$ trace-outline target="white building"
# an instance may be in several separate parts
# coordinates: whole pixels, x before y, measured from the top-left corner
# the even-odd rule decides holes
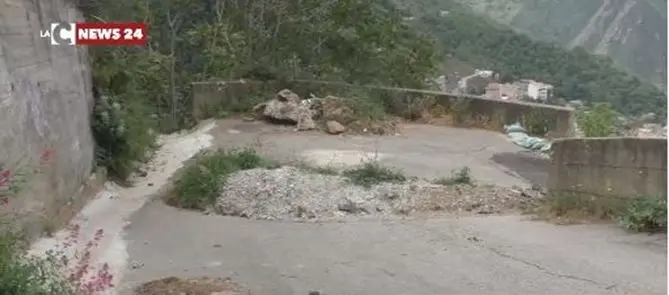
[[[532,80],[521,80],[515,83],[522,89],[523,95],[533,100],[538,101],[546,101],[552,97],[554,88],[552,85]]]
[[[527,95],[534,100],[545,101],[552,97],[554,87],[552,85],[539,82],[535,81],[530,81],[529,85],[528,83]]]

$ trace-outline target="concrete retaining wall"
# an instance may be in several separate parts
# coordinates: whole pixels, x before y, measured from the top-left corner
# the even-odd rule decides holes
[[[387,110],[397,115],[413,119],[425,108],[437,109],[433,106],[439,106],[450,118],[451,124],[466,127],[474,127],[500,130],[503,125],[525,120],[528,114],[533,114],[537,117],[545,119],[549,130],[553,132],[554,136],[563,137],[569,136],[572,132],[573,109],[548,105],[514,101],[505,101],[485,98],[480,96],[462,96],[432,91],[409,89],[368,86],[361,86],[339,83],[316,81],[269,82],[241,81],[198,82],[193,84],[194,92],[193,111],[196,121],[208,117],[207,109],[213,106],[221,106],[231,105],[244,100],[252,92],[264,92],[268,97],[282,88],[289,88],[302,97],[307,97],[311,92],[317,96],[334,95],[346,96],[363,89],[367,94],[383,100]]]
[[[559,139],[553,145],[553,152],[552,165],[548,186],[552,193],[573,193],[600,196],[632,197],[645,196],[654,196],[666,198],[667,194],[667,141],[663,138],[586,138],[580,139]]]
[[[75,22],[83,19],[81,14],[67,0],[34,1],[26,0],[0,1],[0,162],[6,168],[29,173],[39,171],[25,176],[27,181],[21,195],[10,199],[9,208],[0,208],[16,214],[14,221],[24,225],[30,234],[38,233],[46,227],[55,227],[53,218],[63,215],[63,210],[76,212],[76,208],[70,208],[80,202],[83,194],[79,191],[84,183],[89,182],[93,165],[93,141],[90,133],[89,114],[93,104],[87,48],[66,46],[50,46],[48,40],[40,38],[39,31],[48,28],[51,22]],[[40,165],[40,154],[46,150],[54,150],[54,156],[49,164]],[[1,211],[0,215],[7,216],[8,212]]]

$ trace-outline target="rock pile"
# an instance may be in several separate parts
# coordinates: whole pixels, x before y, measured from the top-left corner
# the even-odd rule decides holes
[[[313,95],[307,99],[302,99],[295,93],[288,89],[283,89],[277,93],[276,97],[266,102],[260,103],[253,108],[253,112],[257,118],[273,123],[285,123],[295,125],[298,131],[314,130],[322,126],[325,132],[334,135],[341,134],[351,130],[359,131],[363,133],[367,133],[383,135],[388,134],[394,134],[397,129],[397,123],[392,121],[384,122],[362,122],[358,119],[360,110],[356,110],[351,105],[351,100],[330,95],[320,98]],[[323,122],[319,125],[315,122]]]
[[[298,130],[303,131],[316,129],[316,124],[314,120],[316,113],[313,109],[311,109],[309,104],[304,103],[298,95],[287,89],[285,89],[278,92],[275,98],[266,102],[256,105],[253,109],[253,113],[260,114],[266,119],[276,122],[296,124]]]
[[[491,186],[454,185],[450,186],[437,185],[424,180],[414,180],[403,183],[383,183],[367,188],[351,184],[346,177],[311,173],[294,167],[283,167],[278,169],[256,169],[241,171],[229,176],[214,209],[218,214],[268,220],[303,220],[322,221],[364,216],[408,216],[436,213],[467,214],[495,214],[518,209],[535,203],[543,197],[543,192],[537,188],[506,188]]]

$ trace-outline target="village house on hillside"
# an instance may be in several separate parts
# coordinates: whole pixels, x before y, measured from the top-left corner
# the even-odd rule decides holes
[[[494,82],[487,85],[485,89],[485,97],[493,99],[512,100],[529,100],[539,102],[547,102],[553,95],[554,86],[552,85],[532,80],[525,79],[511,83],[502,83]]]
[[[544,102],[553,96],[554,86],[549,84],[544,83],[532,80],[520,80],[521,88],[525,91],[524,95],[529,98],[536,101]]]
[[[494,82],[488,84],[485,89],[485,94],[483,95],[487,98],[493,99],[512,100],[517,100],[521,98],[522,92],[521,88],[517,85],[509,83],[500,83]]]

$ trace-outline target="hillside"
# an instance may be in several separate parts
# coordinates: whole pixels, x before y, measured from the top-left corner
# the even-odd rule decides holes
[[[496,0],[456,0],[471,7],[476,11],[487,15],[501,23],[506,24],[523,33],[527,34],[534,39],[558,43],[571,48],[579,46],[592,53],[609,55],[620,66],[654,84],[662,87],[666,86],[667,38],[667,0]]]
[[[484,68],[498,71],[507,79],[529,78],[555,84],[555,94],[560,97],[588,102],[609,102],[619,111],[626,114],[637,114],[648,112],[666,113],[666,96],[664,92],[616,67],[610,58],[602,56],[594,56],[579,48],[568,50],[553,43],[536,41],[526,35],[518,33],[507,26],[493,21],[486,17],[478,15],[454,1],[438,0],[428,0],[408,1],[398,0],[397,4],[409,18],[407,20],[420,30],[432,34],[437,40],[445,59],[456,59],[469,64],[476,68]]]
[[[556,86],[556,95],[568,99],[609,102],[621,112],[631,114],[658,112],[664,115],[666,107],[666,95],[651,85],[616,69],[610,59],[593,57],[582,50],[568,51],[552,44],[535,41],[485,17],[476,14],[454,0],[383,0],[375,1],[353,0],[336,2],[304,1],[298,6],[293,2],[284,0],[244,1],[226,1],[218,0],[196,1],[187,0],[149,1],[150,7],[140,0],[107,0],[88,3],[84,10],[97,19],[118,20],[149,20],[151,37],[150,48],[97,48],[93,50],[95,82],[103,93],[124,97],[128,100],[151,104],[152,112],[158,114],[158,121],[168,129],[184,122],[189,104],[189,83],[196,80],[231,78],[289,79],[294,78],[343,81],[353,83],[411,87],[422,87],[426,79],[434,78],[438,55],[444,65],[447,60],[457,60],[458,67],[469,66],[496,70],[508,79],[527,78],[550,83]],[[412,16],[413,20],[402,23],[402,16]]]

